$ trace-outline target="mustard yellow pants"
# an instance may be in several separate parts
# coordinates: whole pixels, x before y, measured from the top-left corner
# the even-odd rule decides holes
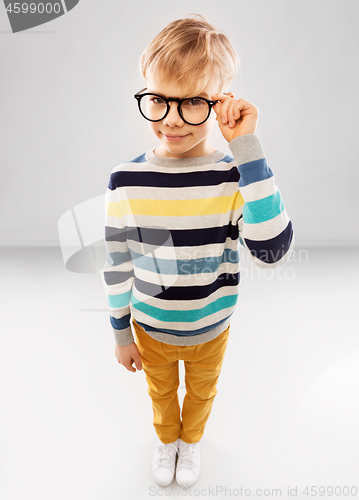
[[[203,435],[206,423],[209,417],[217,390],[216,386],[221,370],[228,341],[230,326],[213,340],[194,346],[176,346],[157,341],[147,334],[143,328],[133,319],[136,344],[139,351],[148,386],[148,393],[152,399],[153,416],[153,425],[160,440],[165,444],[173,442],[180,438],[187,443],[194,443],[199,441]],[[178,396],[179,378],[178,360],[184,360],[186,393],[183,401],[182,416],[181,422],[179,400]]]

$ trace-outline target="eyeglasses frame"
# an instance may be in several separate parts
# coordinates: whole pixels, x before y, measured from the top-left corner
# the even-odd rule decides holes
[[[173,101],[178,103],[177,108],[178,113],[182,120],[186,123],[192,126],[197,126],[202,124],[206,122],[210,115],[212,108],[218,101],[214,101],[207,99],[203,97],[196,96],[189,98],[183,98],[183,99],[171,97],[167,98],[162,95],[154,93],[141,93],[148,88],[144,88],[135,94],[134,97],[137,100],[140,113],[147,120],[153,122],[158,122],[163,120],[168,114],[170,110],[170,105],[169,103]],[[202,99],[208,103],[209,107],[209,111],[206,119],[201,122],[197,124],[192,124],[185,120],[181,112],[181,103],[189,99],[193,99],[195,98]],[[157,120],[152,120],[146,117],[143,113],[141,109],[141,98],[147,95],[154,95],[161,98],[165,101],[167,106],[167,110],[165,114],[161,119]]]

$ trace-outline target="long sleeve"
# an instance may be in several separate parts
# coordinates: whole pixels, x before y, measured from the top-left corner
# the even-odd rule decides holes
[[[261,143],[257,134],[253,133],[234,138],[229,144],[240,174],[239,187],[244,203],[243,212],[238,224],[242,242],[249,251],[254,262],[261,267],[276,267],[285,263],[288,259],[294,245],[294,234],[291,221],[285,209],[284,203],[279,190],[275,183],[273,172],[267,163]]]
[[[125,346],[131,344],[134,340],[131,329],[130,320],[131,316],[130,309],[130,299],[134,276],[133,264],[127,242],[127,233],[121,212],[121,205],[118,194],[118,189],[113,181],[112,175],[110,182],[106,192],[105,201],[105,234],[106,262],[102,273],[107,297],[107,302],[110,309],[110,321],[113,329],[116,345]]]

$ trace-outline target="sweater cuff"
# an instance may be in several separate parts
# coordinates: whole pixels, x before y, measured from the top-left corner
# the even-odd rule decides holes
[[[233,154],[235,160],[238,166],[250,162],[265,158],[265,154],[258,136],[256,133],[252,133],[236,137],[229,142],[229,146]]]
[[[134,338],[132,333],[131,326],[128,326],[130,327],[121,330],[117,330],[113,329],[115,341],[116,345],[122,346],[126,346],[131,344],[134,342]]]

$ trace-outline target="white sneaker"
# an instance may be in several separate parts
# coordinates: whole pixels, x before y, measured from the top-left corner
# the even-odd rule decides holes
[[[189,444],[179,439],[179,444],[178,459],[176,469],[176,480],[179,485],[188,487],[194,484],[197,480],[199,476],[201,469],[200,442]]]
[[[176,459],[178,450],[179,440],[178,438],[174,443],[164,444],[158,437],[158,442],[154,445],[155,449],[152,465],[152,473],[153,477],[157,484],[161,486],[168,486],[174,479]]]

